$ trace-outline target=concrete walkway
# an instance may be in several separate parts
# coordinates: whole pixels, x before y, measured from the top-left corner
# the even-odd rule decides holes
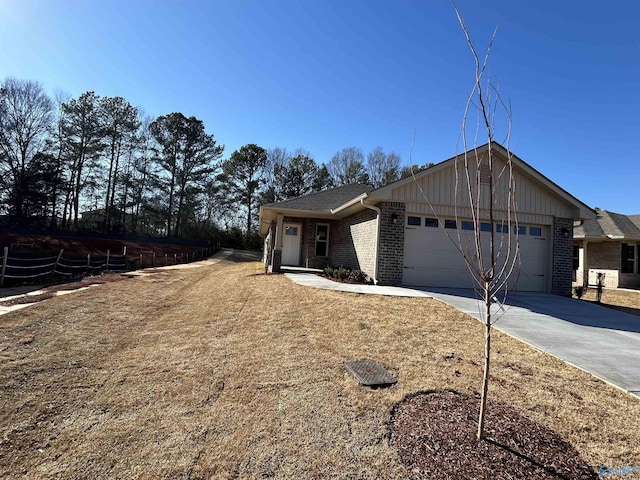
[[[497,303],[492,306],[495,328],[550,354],[636,396],[640,396],[640,317],[582,301],[547,294],[533,293],[512,293],[503,307],[504,312]],[[314,273],[286,273],[293,282],[306,286],[357,293],[410,297],[435,298],[477,319],[482,319],[483,304],[474,297],[474,290],[389,287],[345,284],[331,281]]]
[[[394,296],[431,298],[431,295],[422,291],[399,287],[391,287],[371,285],[356,284],[352,284],[336,282],[320,276],[315,273],[310,273],[301,271],[294,273],[285,273],[286,276],[296,283],[302,285],[317,288],[363,294],[372,294]]]

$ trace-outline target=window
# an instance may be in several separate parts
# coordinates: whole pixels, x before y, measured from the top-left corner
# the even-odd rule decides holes
[[[496,224],[496,232],[499,233],[509,233],[509,226],[506,224]]]
[[[529,235],[534,236],[542,236],[542,231],[541,227],[529,227]]]
[[[434,218],[425,218],[425,226],[430,227],[437,227],[439,226],[438,219]]]
[[[420,226],[421,224],[421,218],[416,216],[408,216],[407,223],[408,225],[413,226]]]
[[[480,231],[483,232],[491,232],[491,225],[490,223],[482,222],[480,225]]]
[[[449,229],[457,229],[457,224],[456,220],[445,219],[444,224],[444,228]]]
[[[319,257],[328,257],[328,238],[329,225],[325,224],[318,224],[316,227],[315,255]]]
[[[516,233],[519,235],[526,235],[527,229],[527,227],[525,226],[514,226],[514,233]]]
[[[636,273],[635,268],[635,251],[636,249],[634,244],[622,243],[621,260],[621,273],[629,273],[631,274]]]
[[[297,236],[298,232],[298,227],[294,227],[289,226],[285,227],[285,235],[296,236]]]
[[[579,268],[579,260],[580,246],[574,244],[573,249],[573,271],[577,271]]]
[[[474,230],[474,223],[471,221],[462,221],[462,222],[461,226],[462,230]]]

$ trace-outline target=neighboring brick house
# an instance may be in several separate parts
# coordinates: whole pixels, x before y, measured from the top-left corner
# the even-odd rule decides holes
[[[596,218],[577,223],[574,227],[574,262],[574,282],[578,285],[597,285],[597,273],[604,273],[604,287],[640,288],[640,215],[633,215],[629,216],[603,210],[598,210]]]
[[[475,245],[475,224],[485,246],[487,236],[492,235],[497,239],[499,260],[515,267],[510,287],[522,291],[538,291],[570,296],[573,273],[573,221],[595,218],[595,212],[500,145],[494,143],[490,153],[488,145],[449,159],[409,177],[377,189],[364,185],[349,185],[263,206],[260,210],[260,232],[265,238],[265,267],[275,272],[288,265],[315,268],[340,265],[363,271],[381,285],[394,285],[472,288],[473,282],[460,252]],[[468,170],[470,183],[488,192],[488,154],[491,153],[494,176],[493,190],[498,201],[491,224],[487,205],[470,205],[465,185]],[[508,261],[507,246],[518,244],[519,255],[515,262]],[[504,175],[507,157],[512,159],[513,183]],[[474,168],[462,171],[465,159],[476,163]],[[515,197],[509,206],[509,190],[515,191]]]

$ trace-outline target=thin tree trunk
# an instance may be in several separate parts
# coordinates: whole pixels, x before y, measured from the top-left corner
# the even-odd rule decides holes
[[[249,238],[251,226],[251,218],[252,210],[251,205],[252,203],[251,198],[248,203],[248,207],[247,226],[246,235],[247,239]]]
[[[480,410],[478,422],[477,439],[480,440],[484,437],[484,425],[486,409],[486,404],[490,371],[490,367],[491,315],[490,311],[491,303],[491,293],[488,281],[485,285],[485,319],[486,317],[484,336],[485,340],[484,359],[484,368],[481,392],[480,406]]]

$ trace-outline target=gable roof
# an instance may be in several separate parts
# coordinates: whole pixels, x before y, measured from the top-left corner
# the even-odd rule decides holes
[[[325,219],[338,219],[365,207],[360,201],[368,198],[367,202],[370,206],[380,202],[392,200],[394,189],[424,178],[448,167],[463,158],[466,153],[462,153],[416,173],[414,177],[410,176],[376,189],[369,185],[351,184],[282,201],[260,206],[260,235],[266,235],[270,224],[275,220],[278,214],[284,215]],[[511,158],[514,166],[525,175],[549,191],[573,212],[573,218],[590,219],[595,219],[597,213],[592,209],[522,160],[497,142],[491,142],[492,151],[500,155],[504,158]],[[467,154],[475,153],[479,155],[489,150],[489,143],[469,150]]]
[[[274,209],[302,210],[307,211],[329,211],[337,208],[347,203],[357,197],[374,189],[371,185],[355,184],[346,185],[297,197],[279,202],[264,205],[265,208]]]
[[[574,238],[581,239],[597,239],[604,240],[627,239],[640,240],[640,215],[635,215],[629,216],[622,214],[601,210],[595,219],[586,220],[579,225],[574,227]]]
[[[361,198],[366,198],[368,192],[374,189],[372,185],[350,184],[318,192],[314,192],[309,194],[278,202],[268,204],[260,206],[260,235],[266,234],[269,224],[276,219],[278,214],[330,219],[331,218],[341,218],[342,215],[351,211],[350,207],[358,203]]]
[[[580,218],[585,218],[590,219],[595,218],[595,211],[582,202],[525,162],[512,152],[497,142],[491,142],[492,151],[499,154],[504,158],[511,158],[513,165],[523,173],[548,189],[565,202],[577,210]],[[418,172],[413,176],[406,177],[397,181],[382,187],[370,193],[369,197],[373,200],[383,201],[391,198],[393,190],[404,185],[421,179],[438,171],[442,170],[459,161],[467,154],[475,154],[479,155],[489,150],[489,143],[473,148],[468,151],[457,155]]]

